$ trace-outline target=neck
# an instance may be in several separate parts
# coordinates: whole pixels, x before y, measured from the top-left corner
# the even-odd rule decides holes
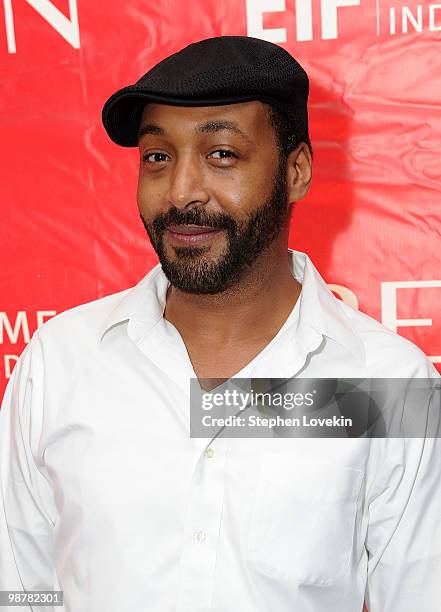
[[[264,252],[236,285],[223,292],[212,295],[189,294],[172,287],[168,291],[164,317],[175,326],[185,340],[191,338],[192,342],[208,344],[215,348],[232,346],[244,342],[253,342],[259,339],[271,339],[283,325],[300,295],[301,285],[293,277],[290,269],[288,253],[285,240],[283,244],[276,244]]]

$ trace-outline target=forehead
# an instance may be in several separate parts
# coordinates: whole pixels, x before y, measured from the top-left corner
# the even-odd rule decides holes
[[[148,124],[155,124],[168,130],[179,129],[197,129],[198,125],[211,121],[225,120],[238,125],[249,137],[260,133],[270,126],[266,114],[266,105],[258,100],[226,105],[194,107],[176,106],[154,103],[147,104],[144,108],[140,123],[140,128]]]

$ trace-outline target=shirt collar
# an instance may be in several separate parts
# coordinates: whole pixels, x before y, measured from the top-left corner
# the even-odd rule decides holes
[[[291,269],[295,278],[302,283],[301,299],[299,317],[299,326],[312,328],[319,333],[332,339],[344,347],[357,359],[363,363],[365,359],[365,352],[362,340],[349,318],[344,312],[341,301],[334,296],[306,253],[289,249],[291,256]]]
[[[291,258],[290,263],[294,277],[302,284],[301,300],[299,313],[298,328],[310,327],[321,334],[330,338],[346,348],[360,361],[364,361],[365,354],[361,338],[345,314],[339,301],[332,293],[308,256],[302,252],[289,249]],[[124,322],[143,323],[143,334],[154,326],[163,315],[165,307],[167,290],[169,283],[159,263],[132,288],[126,291],[124,296],[106,318],[100,331],[99,340],[101,341],[108,330],[114,326]]]
[[[100,330],[99,341],[101,342],[106,333],[113,327],[124,322],[144,323],[144,331],[156,324],[163,315],[166,303],[166,294],[169,283],[162,270],[160,264],[158,264],[148,273],[133,287],[125,291],[125,295],[110,312],[106,318]]]

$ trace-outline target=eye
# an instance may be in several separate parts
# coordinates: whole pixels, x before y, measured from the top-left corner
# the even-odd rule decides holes
[[[166,161],[168,157],[168,155],[162,152],[153,152],[147,153],[142,156],[142,160],[145,162],[152,163],[160,163]]]
[[[238,155],[234,152],[230,150],[224,149],[220,149],[210,153],[212,154],[208,155],[214,159],[219,159],[238,158]]]

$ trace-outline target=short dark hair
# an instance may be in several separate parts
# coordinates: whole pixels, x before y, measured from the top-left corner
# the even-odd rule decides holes
[[[306,144],[312,156],[312,147],[308,133],[299,133],[303,131],[298,128],[299,122],[295,119],[284,113],[275,107],[267,105],[267,109],[268,119],[274,130],[276,137],[278,149],[282,157],[286,159],[291,151],[294,150],[302,141]]]

